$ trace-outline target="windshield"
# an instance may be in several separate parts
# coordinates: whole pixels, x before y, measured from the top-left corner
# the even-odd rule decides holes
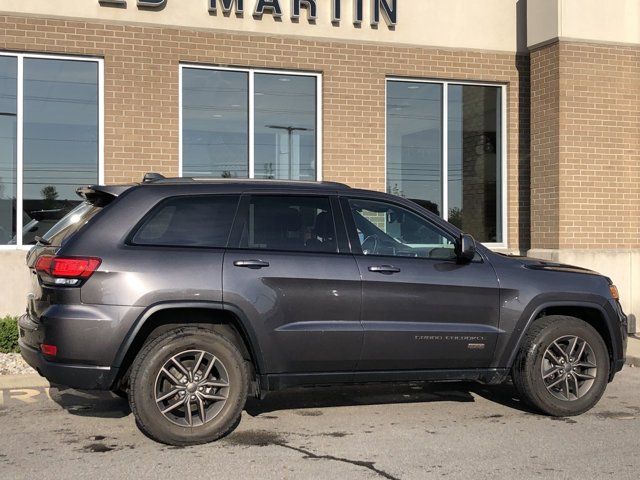
[[[83,226],[96,214],[102,209],[87,202],[83,202],[72,210],[43,235],[43,239],[54,246],[61,246],[63,242],[73,235]]]

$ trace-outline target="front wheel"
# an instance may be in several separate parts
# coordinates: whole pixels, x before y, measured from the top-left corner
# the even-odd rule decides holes
[[[512,374],[515,388],[526,403],[548,415],[557,416],[571,416],[578,415],[592,408],[602,396],[608,382],[610,365],[607,347],[599,333],[589,324],[577,318],[566,316],[548,316],[535,322],[527,333],[513,367]]]
[[[154,440],[173,445],[193,445],[217,440],[232,431],[238,423],[247,397],[249,378],[247,365],[239,350],[232,342],[210,330],[194,327],[182,327],[165,333],[145,346],[135,359],[131,370],[129,400],[132,411],[141,430]]]

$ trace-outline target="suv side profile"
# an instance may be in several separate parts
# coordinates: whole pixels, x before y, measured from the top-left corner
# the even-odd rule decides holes
[[[29,364],[53,383],[83,389],[110,390],[127,397],[139,427],[152,438],[168,444],[185,445],[213,441],[229,433],[238,422],[247,397],[294,386],[376,382],[459,380],[497,384],[511,378],[521,398],[537,411],[554,416],[579,415],[594,406],[625,361],[627,322],[610,279],[578,267],[496,254],[414,202],[384,193],[354,189],[335,183],[229,180],[166,179],[156,174],[135,185],[85,187],[77,190],[85,201],[50,230],[27,255],[33,282],[26,313],[19,320],[21,353]]]

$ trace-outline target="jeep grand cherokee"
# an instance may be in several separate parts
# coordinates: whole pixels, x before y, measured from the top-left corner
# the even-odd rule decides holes
[[[92,186],[79,189],[84,202],[52,228],[27,255],[33,286],[26,313],[20,320],[20,348],[26,361],[52,382],[82,389],[107,389],[127,397],[140,429],[159,441],[180,446],[216,440],[231,431],[239,420],[247,396],[295,386],[373,382],[460,380],[497,384],[511,378],[521,398],[537,411],[556,416],[578,415],[594,406],[624,362],[627,323],[618,301],[618,292],[608,278],[582,268],[496,254],[418,204],[395,196],[328,183],[234,180],[168,179],[153,173],[138,185]]]

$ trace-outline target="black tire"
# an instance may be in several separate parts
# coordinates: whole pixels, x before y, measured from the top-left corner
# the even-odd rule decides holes
[[[240,351],[233,343],[224,337],[210,330],[196,327],[180,327],[164,334],[145,345],[134,360],[130,376],[129,403],[139,428],[149,437],[162,443],[179,446],[199,444],[214,441],[228,434],[237,426],[246,401],[249,385],[249,372],[247,364]],[[185,426],[175,424],[161,412],[156,401],[156,382],[161,369],[173,356],[191,350],[203,351],[213,355],[223,365],[228,376],[228,386],[225,403],[221,410],[201,425]],[[184,411],[183,407],[178,407],[177,412]]]
[[[544,317],[534,322],[526,334],[512,369],[512,376],[514,385],[522,400],[531,407],[547,415],[561,417],[579,415],[591,409],[600,399],[604,392],[608,382],[610,366],[610,360],[606,344],[598,332],[589,324],[575,317],[557,315]],[[548,389],[543,379],[542,370],[543,357],[548,347],[556,340],[566,336],[576,336],[588,343],[596,360],[597,368],[593,382],[585,393],[581,397],[570,400],[556,398]]]

